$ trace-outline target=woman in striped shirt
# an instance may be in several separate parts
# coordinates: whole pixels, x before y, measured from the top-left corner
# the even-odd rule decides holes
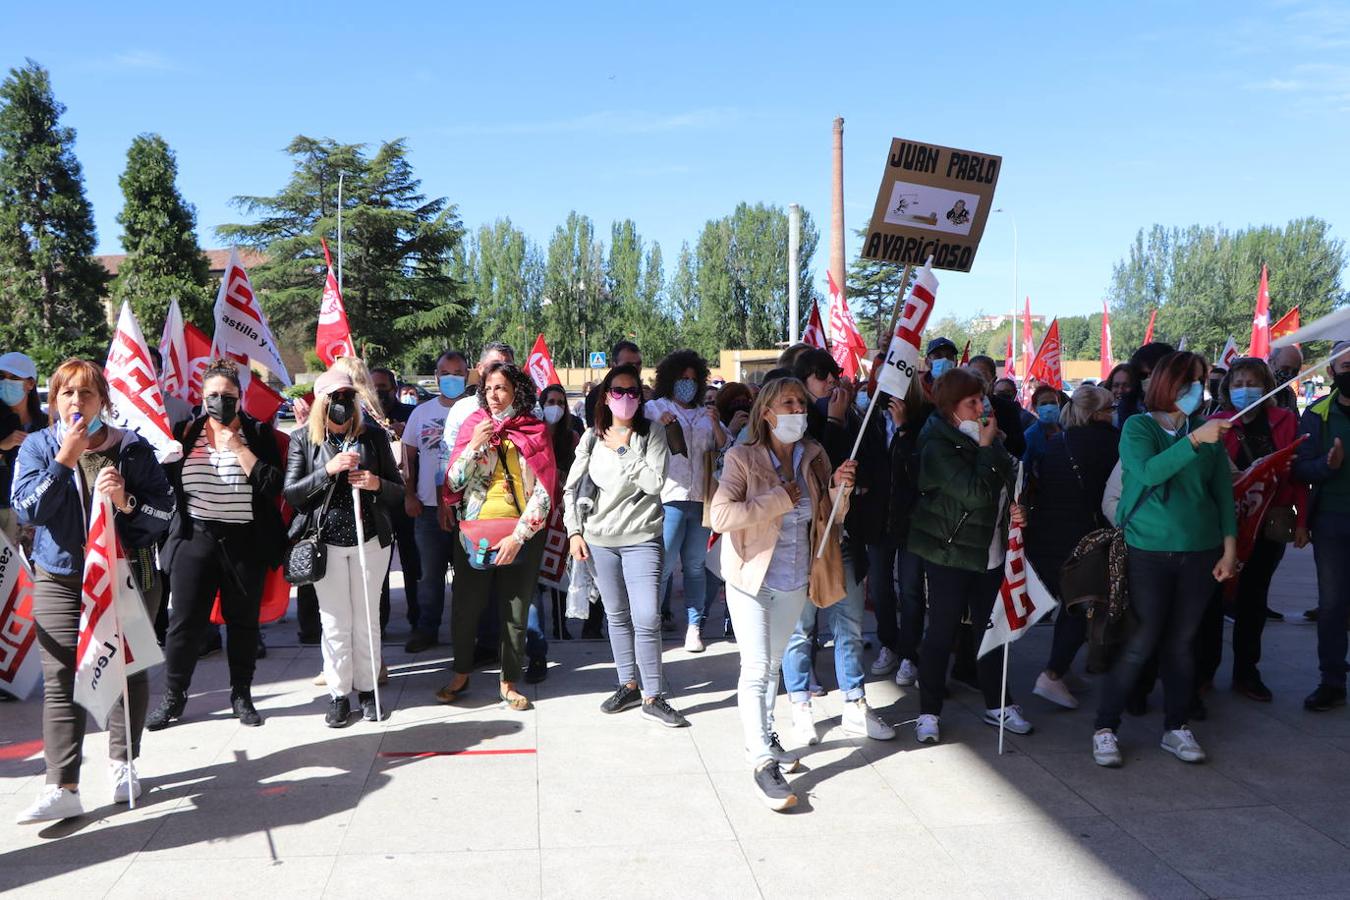
[[[256,726],[262,723],[250,696],[258,645],[259,615],[266,570],[280,565],[286,537],[276,501],[282,490],[283,473],[279,450],[271,426],[240,412],[241,389],[237,364],[217,359],[203,372],[203,406],[206,413],[177,427],[176,434],[184,449],[184,458],[167,469],[177,497],[177,508],[160,561],[168,575],[171,594],[170,626],[165,640],[166,692],[160,706],[147,719],[147,728],[158,731],[181,717],[198,655],[199,642],[218,591],[226,624],[232,712],[245,725]]]

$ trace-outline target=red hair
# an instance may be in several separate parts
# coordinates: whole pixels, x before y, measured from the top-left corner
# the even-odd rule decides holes
[[[1159,412],[1170,412],[1177,409],[1176,399],[1193,382],[1205,380],[1208,367],[1203,357],[1187,351],[1178,351],[1164,356],[1152,370],[1144,400],[1148,410]]]

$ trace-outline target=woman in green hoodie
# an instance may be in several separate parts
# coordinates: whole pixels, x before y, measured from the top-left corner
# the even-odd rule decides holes
[[[1228,457],[1221,439],[1232,422],[1218,419],[1206,421],[1199,415],[1207,367],[1200,355],[1178,351],[1162,358],[1154,368],[1144,400],[1149,413],[1130,417],[1123,427],[1120,445],[1122,492],[1118,508],[1128,550],[1127,571],[1131,609],[1137,624],[1121,656],[1107,678],[1099,706],[1093,743],[1094,759],[1101,766],[1116,767],[1123,763],[1116,736],[1126,699],[1142,667],[1155,650],[1159,651],[1165,710],[1162,748],[1186,762],[1202,762],[1206,756],[1186,723],[1195,675],[1193,641],[1216,582],[1234,577],[1237,567],[1235,506]]]

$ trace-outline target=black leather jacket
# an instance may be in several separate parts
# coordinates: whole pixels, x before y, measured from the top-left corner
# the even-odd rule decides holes
[[[284,497],[297,513],[288,532],[293,541],[310,530],[334,479],[326,470],[326,464],[337,452],[328,441],[315,446],[311,441],[307,427],[292,433],[285,476]],[[381,547],[389,547],[393,538],[391,512],[403,502],[403,480],[393,456],[388,436],[380,427],[368,424],[358,438],[356,449],[361,456],[360,469],[372,472],[381,479],[381,487],[377,492],[361,491],[361,513],[365,522],[373,522]],[[349,490],[345,472],[338,477],[337,490]]]

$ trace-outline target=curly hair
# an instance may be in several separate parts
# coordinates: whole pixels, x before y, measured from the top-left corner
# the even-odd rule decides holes
[[[225,358],[217,358],[210,361],[202,373],[201,382],[203,387],[208,380],[217,377],[222,377],[229,381],[238,389],[242,390],[238,362]]]
[[[485,388],[488,380],[492,375],[501,373],[514,387],[513,408],[516,415],[528,415],[535,406],[537,397],[536,388],[531,378],[513,363],[498,362],[490,365],[483,374],[477,398],[481,409],[488,410]]]
[[[655,398],[672,398],[675,384],[687,369],[694,369],[697,386],[695,401],[701,398],[706,389],[709,376],[709,368],[705,360],[693,349],[681,349],[669,354],[658,363],[655,377],[654,394]]]

